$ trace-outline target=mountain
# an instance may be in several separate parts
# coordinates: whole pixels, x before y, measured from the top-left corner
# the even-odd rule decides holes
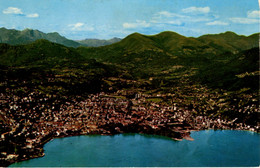
[[[81,44],[83,46],[96,47],[108,45],[115,43],[120,41],[122,39],[118,38],[114,37],[114,38],[108,40],[92,39],[78,40],[77,42]]]
[[[160,69],[169,64],[173,64],[172,59],[169,57],[172,55],[167,54],[156,42],[152,40],[147,36],[137,33],[135,33],[128,36],[119,42],[106,46],[92,48],[90,47],[80,47],[76,49],[83,57],[88,58],[96,59],[98,61],[111,63],[125,69],[130,72],[134,74],[134,76],[142,76],[144,70],[145,72],[144,74],[151,73]]]
[[[60,35],[56,32],[50,33],[44,33],[38,30],[26,29],[22,31],[17,30],[13,29],[0,28],[0,43],[5,43],[13,45],[23,44],[27,44],[37,40],[40,39],[44,39],[67,46],[68,47],[76,47],[80,46],[80,44],[72,40],[70,40]]]
[[[236,53],[240,51],[245,50],[259,46],[259,33],[254,34],[250,36],[244,36],[238,35],[232,32],[227,32],[218,34],[206,35],[201,36],[197,38],[183,36],[174,32],[167,31],[154,35],[149,35],[151,36],[143,35],[138,33],[134,33],[128,36],[119,42],[113,44],[108,46],[105,46],[96,50],[102,50],[101,53],[100,54],[92,53],[90,52],[94,49],[81,47],[80,51],[84,52],[84,49],[87,53],[89,50],[88,56],[99,59],[108,60],[115,62],[109,57],[117,58],[119,62],[122,57],[120,56],[131,52],[135,52],[135,53],[147,50],[152,50],[163,51],[169,54],[176,56],[192,56],[203,55],[209,57],[213,55],[219,54],[227,52]],[[102,51],[105,51],[104,54]]]
[[[225,78],[225,72],[231,73],[232,69],[225,68],[235,62],[236,54],[240,54],[244,52],[258,46],[259,42],[259,33],[248,36],[244,36],[238,35],[232,32],[228,32],[211,35],[206,35],[196,38],[190,37],[186,37],[174,32],[167,31],[154,35],[143,35],[138,33],[134,33],[121,40],[122,41],[106,46],[93,48],[89,47],[80,47],[76,49],[83,57],[95,59],[101,62],[110,63],[125,69],[135,78],[161,78],[174,79],[181,78],[183,75],[188,76],[193,76],[207,84],[207,76],[204,72],[210,71],[212,80],[208,81],[208,83],[212,83],[212,87],[214,84],[214,75],[219,76],[219,79]],[[239,75],[239,73],[246,73],[247,69],[242,72],[234,71],[237,73],[232,73],[232,81],[238,78],[234,75]],[[235,69],[239,68],[243,64],[242,62],[231,67]],[[222,71],[223,73],[219,75],[210,70],[214,68],[216,72]],[[254,50],[254,57],[259,53]],[[219,84],[218,86],[224,87],[225,85]],[[254,71],[258,71],[255,67]]]
[[[109,45],[97,47],[87,47],[69,48],[62,45],[50,42],[46,40],[38,40],[30,44],[13,46],[6,44],[0,44],[0,62],[1,66],[18,67],[26,66],[31,67],[53,68],[62,67],[82,67],[86,60],[93,59],[107,66],[114,67],[108,71],[111,74],[119,74],[120,77],[130,79],[140,79],[147,80],[151,78],[163,80],[168,84],[175,83],[181,78],[186,77],[194,81],[208,85],[212,87],[236,89],[246,85],[244,79],[239,76],[248,76],[247,73],[253,73],[254,82],[257,69],[257,60],[259,52],[257,49],[252,49],[259,44],[258,38],[259,33],[248,36],[244,36],[238,35],[232,32],[228,32],[211,35],[206,35],[196,38],[190,37],[186,37],[174,32],[167,31],[154,35],[145,35],[138,33],[131,34],[120,41]],[[40,37],[41,32],[35,31],[30,31]],[[229,85],[230,83],[236,83],[237,87]],[[50,36],[54,38],[55,34]],[[249,62],[250,59],[254,61]],[[105,71],[101,70],[99,73]],[[253,55],[251,59],[250,55]]]

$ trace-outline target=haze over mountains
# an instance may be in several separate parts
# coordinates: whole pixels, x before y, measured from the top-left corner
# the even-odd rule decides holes
[[[56,32],[48,33],[44,33],[38,30],[29,29],[25,29],[22,31],[17,30],[13,29],[0,28],[0,43],[5,43],[13,45],[23,44],[27,44],[37,40],[40,39],[45,39],[49,41],[57,43],[70,47],[88,46],[95,47],[107,45],[117,42],[121,40],[120,38],[113,38],[109,40],[90,39],[80,40],[78,41],[70,40],[62,36],[58,33]]]
[[[78,41],[81,45],[86,46],[96,47],[108,45],[118,42],[122,39],[115,37],[113,38],[108,40],[92,39],[78,40],[77,43]]]
[[[162,48],[173,51],[189,45],[194,47],[209,46],[214,48],[218,50],[219,49],[230,51],[237,51],[247,49],[253,46],[257,47],[255,42],[259,40],[259,33],[253,34],[249,36],[238,35],[235,33],[228,31],[224,33],[204,35],[197,38],[190,37],[186,37],[170,31],[166,31],[153,36],[147,36],[143,35],[143,37],[147,38],[164,46]],[[76,47],[83,46],[96,47],[108,45],[121,41],[122,39],[114,37],[114,38],[108,40],[92,39],[78,40],[76,41],[68,39],[62,36],[56,32],[48,33],[44,33],[38,30],[28,29],[21,31],[13,29],[7,29],[2,27],[0,30],[0,43],[5,43],[13,45],[22,44],[26,44],[30,43],[39,39],[45,39],[52,42],[57,43],[64,45],[68,47]],[[135,33],[128,37],[129,41],[131,37],[133,41],[137,37],[133,37],[134,35],[138,36],[138,33]],[[136,40],[140,42],[141,38]],[[144,44],[146,45],[152,42],[149,42]]]

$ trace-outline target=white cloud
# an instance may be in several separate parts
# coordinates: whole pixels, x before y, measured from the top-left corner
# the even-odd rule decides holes
[[[134,23],[126,23],[128,22],[124,23],[123,22],[123,27],[127,29],[135,28],[140,27],[150,27],[150,23],[149,23],[145,21],[140,20],[136,20],[136,22]]]
[[[165,24],[180,25],[184,22],[181,21],[189,18],[189,16],[182,15],[174,13],[173,13],[166,11],[161,11],[155,14],[154,15],[150,21],[150,23],[159,24]]]
[[[22,10],[18,8],[14,7],[8,7],[8,8],[3,10],[2,12],[5,14],[23,14]]]
[[[151,23],[160,24],[166,24],[179,25],[183,24],[183,22],[179,20],[174,20],[162,19],[158,20],[160,19],[153,19],[152,21],[151,19]]]
[[[182,23],[182,22],[178,20],[176,20],[172,21],[174,20],[166,22],[164,23],[168,24],[177,25],[181,25]]]
[[[259,25],[260,21],[259,23],[260,19],[259,21],[260,16],[260,12],[259,10],[256,10],[252,11],[248,11],[247,13],[247,17],[239,17],[229,18],[233,23],[246,24],[254,24],[258,23]]]
[[[83,23],[79,22],[74,24],[70,24],[67,26],[71,27],[72,30],[77,31],[92,31],[95,29],[91,26],[86,25]]]
[[[212,21],[212,18],[206,17],[191,17],[185,21],[190,22],[203,22]]]
[[[168,11],[161,11],[155,14],[154,15],[151,20],[150,23],[159,24],[166,24],[179,25],[179,26],[185,23],[189,23],[204,22],[209,22],[214,20],[219,16],[211,15],[199,15],[195,17],[196,16],[185,14],[187,15],[181,14],[172,13]],[[191,7],[191,8],[187,8],[187,12],[188,10],[194,10],[206,12],[210,11],[209,7],[199,8],[192,9],[195,7]],[[199,14],[199,12],[194,12],[196,15],[196,13]]]
[[[247,16],[250,18],[260,18],[260,11],[258,10],[254,10],[256,11],[251,11],[247,13]]]
[[[181,10],[185,13],[201,13],[205,14],[210,12],[210,8],[208,7],[190,7],[188,8],[183,9]]]
[[[166,11],[163,11],[159,12],[155,15],[159,16],[172,17],[184,18],[188,16],[186,16],[182,15],[174,13],[173,13]]]
[[[136,28],[137,26],[137,24],[135,23],[123,23],[123,27],[127,29],[130,28]]]
[[[34,14],[29,14],[25,16],[31,18],[35,18],[39,17],[39,14],[37,13],[32,13]]]
[[[38,13],[24,14],[21,9],[14,7],[9,7],[7,8],[2,11],[4,14],[13,14],[23,16],[25,16],[29,18],[35,18],[39,17],[39,14]]]
[[[75,24],[72,24],[73,28],[77,29],[78,28],[82,27],[84,24],[85,23],[81,23],[79,22]]]
[[[161,11],[155,14],[154,15],[151,20],[152,23],[156,23],[160,20],[165,20],[170,18],[181,19],[189,18],[189,16],[182,15],[174,13],[173,13],[166,11]]]
[[[249,18],[230,18],[230,19],[233,23],[248,24],[252,24],[259,23],[259,19]]]
[[[167,11],[162,11],[157,13],[160,15],[162,15],[168,17],[172,17],[172,13],[171,13]]]
[[[209,22],[205,24],[207,25],[228,25],[228,23],[227,22],[217,21],[212,21],[214,22]]]

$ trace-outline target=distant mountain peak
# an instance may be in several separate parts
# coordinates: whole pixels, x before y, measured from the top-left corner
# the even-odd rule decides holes
[[[115,37],[111,38],[114,39],[119,39],[121,38]]]
[[[91,47],[96,47],[108,45],[121,41],[121,39],[116,37],[114,37],[114,38],[106,40],[102,39],[91,38],[87,38],[84,40],[80,40],[76,42],[79,42],[81,45]]]

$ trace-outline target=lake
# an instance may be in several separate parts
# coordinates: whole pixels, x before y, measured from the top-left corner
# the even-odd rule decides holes
[[[149,135],[135,134],[122,134],[111,136],[92,135],[90,136],[80,136],[61,138],[55,139],[44,145],[45,155],[44,157],[29,160],[18,163],[12,164],[11,167],[38,167],[42,166],[46,167],[53,166],[57,167],[64,166],[70,166],[85,167],[89,166],[102,167],[110,166],[108,167],[152,167],[156,166],[160,167],[197,166],[195,167],[212,166],[247,166],[260,166],[260,134],[247,131],[219,130],[215,131],[211,130],[205,130],[207,131],[192,132],[190,137],[194,138],[194,141],[189,141],[185,140],[181,141],[175,141],[166,137]]]

